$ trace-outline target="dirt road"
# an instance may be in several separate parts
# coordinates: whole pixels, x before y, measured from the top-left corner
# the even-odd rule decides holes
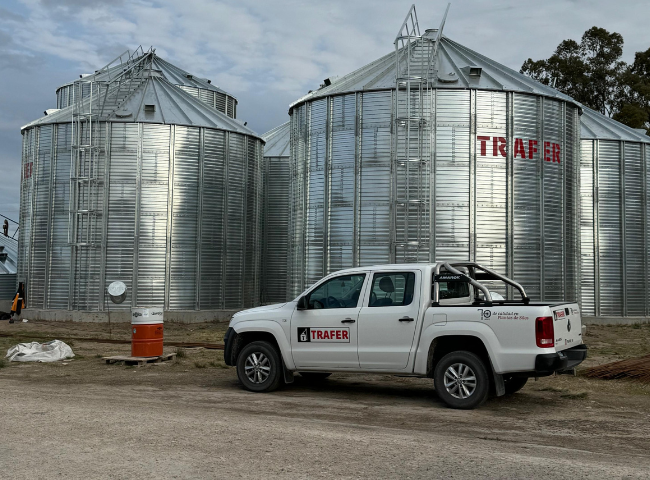
[[[373,382],[361,386],[348,377],[329,379],[330,390],[301,384],[267,395],[248,394],[239,389],[232,374],[215,383],[191,388],[161,388],[140,385],[137,379],[147,373],[133,369],[133,385],[114,387],[99,385],[38,385],[8,378],[0,379],[0,430],[3,434],[0,467],[4,478],[43,478],[47,475],[69,478],[497,478],[646,478],[650,469],[648,412],[614,411],[611,419],[589,417],[588,410],[571,408],[550,400],[546,416],[528,410],[529,398],[490,404],[482,410],[463,412],[448,410],[435,400],[426,386],[405,388]]]
[[[650,467],[650,397],[648,387],[617,380],[608,382],[577,377],[551,377],[529,383],[518,395],[490,400],[478,410],[467,412],[448,409],[437,399],[430,380],[374,375],[335,374],[324,382],[311,384],[296,376],[296,383],[271,394],[251,394],[240,389],[233,369],[224,367],[219,351],[189,350],[176,362],[138,368],[104,364],[98,356],[126,352],[129,346],[76,342],[73,347],[78,356],[74,361],[52,364],[8,364],[0,370],[0,477],[5,478],[213,478],[637,478],[647,478]],[[52,329],[46,325],[21,326],[21,336]],[[219,335],[200,330],[198,336],[210,340]],[[179,328],[177,336],[195,338],[196,330],[189,335]]]

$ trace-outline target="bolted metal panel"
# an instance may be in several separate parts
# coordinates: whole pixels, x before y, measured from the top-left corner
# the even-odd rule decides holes
[[[269,157],[265,156],[263,160],[264,176],[264,185],[263,200],[264,238],[262,254],[262,303],[272,303],[283,302],[288,299],[288,283],[289,228],[291,204],[287,194],[291,189],[291,175],[289,157]]]
[[[225,222],[226,186],[226,132],[204,129],[204,154],[203,163],[201,209],[202,214],[199,220],[201,225],[200,252],[200,288],[199,303],[200,309],[218,309],[223,308],[224,271],[226,252],[225,234],[226,228]]]
[[[328,113],[329,99],[320,99],[311,105],[309,117],[309,141],[306,153],[305,163],[307,168],[306,177],[306,214],[307,218],[305,236],[305,279],[306,285],[310,285],[322,277],[325,272],[324,258],[326,253],[325,222],[325,210],[327,169],[326,160],[327,153]]]
[[[542,167],[540,160],[540,154],[532,151],[530,141],[539,140],[538,132],[540,128],[539,113],[542,99],[534,96],[514,94],[514,104],[513,113],[513,137],[522,141],[513,155],[513,275],[526,289],[531,298],[541,298],[540,282],[542,238],[541,213],[539,206],[539,200],[541,196],[541,186],[540,182]],[[529,153],[533,153],[533,158],[529,158]]]
[[[595,193],[594,186],[595,170],[594,166],[596,141],[592,140],[581,140],[580,183],[580,207],[581,215],[580,219],[581,261],[580,273],[581,279],[581,303],[582,313],[588,315],[596,315],[595,280],[595,244],[594,240],[595,216]]]
[[[225,229],[225,250],[226,254],[224,276],[225,282],[223,292],[224,308],[234,308],[244,304],[245,249],[246,241],[246,206],[247,198],[246,191],[247,163],[247,151],[245,142],[246,138],[239,135],[228,134],[227,172],[225,190],[226,190]]]
[[[490,266],[497,271],[505,272],[507,268],[506,255],[506,208],[507,204],[506,191],[508,183],[507,178],[506,159],[500,147],[507,136],[507,119],[506,94],[499,92],[485,92],[477,91],[476,96],[476,138],[485,144],[485,156],[482,151],[476,156],[475,175],[475,238],[476,246],[475,261]],[[505,296],[505,288],[500,293]]]
[[[288,271],[289,295],[294,296],[301,292],[305,286],[304,274],[305,270],[306,250],[306,198],[307,184],[306,177],[307,173],[306,154],[308,143],[308,103],[293,110],[290,122],[290,141],[291,145],[290,152],[291,159],[290,164],[290,197],[289,204],[291,213],[289,219]]]
[[[434,206],[434,224],[432,230],[435,240],[434,244],[435,250],[431,260],[443,260],[466,261],[471,259],[470,245],[473,241],[469,225],[474,224],[472,200],[473,196],[473,176],[470,176],[470,169],[476,163],[470,149],[474,144],[475,131],[470,133],[472,122],[470,91],[436,91],[435,109],[434,190],[433,194]]]
[[[642,157],[643,151],[643,146],[637,143],[625,142],[623,146],[623,163],[624,182],[622,199],[624,203],[623,234],[623,239],[625,247],[624,265],[625,271],[624,277],[625,287],[625,316],[644,316],[645,312],[647,299],[645,289],[647,278],[644,262],[644,206],[644,181]]]
[[[136,261],[137,275],[135,302],[136,306],[160,306],[164,304],[165,272],[166,267],[168,198],[170,158],[170,127],[162,125],[150,125],[142,124],[141,141],[140,199],[136,228],[138,245]]]
[[[353,264],[353,240],[355,173],[355,143],[356,95],[335,96],[331,103],[331,143],[327,174],[328,194],[327,203],[329,207],[327,214],[327,218],[329,249],[327,250],[326,267],[327,271],[336,271]]]
[[[260,142],[248,136],[245,140],[246,156],[246,178],[244,183],[247,187],[246,192],[245,228],[244,287],[244,303],[252,305],[260,303],[261,271],[262,228],[261,220],[262,216],[262,150]]]
[[[542,229],[543,237],[542,241],[543,249],[543,272],[542,299],[549,301],[563,301],[565,297],[565,285],[564,250],[565,242],[569,240],[564,237],[564,222],[566,218],[565,206],[564,173],[563,163],[557,163],[553,161],[552,144],[560,145],[561,151],[565,151],[563,136],[565,124],[564,103],[544,98],[543,103],[543,122],[540,149],[540,162],[542,166],[542,211],[543,225]]]
[[[53,158],[52,195],[50,235],[49,246],[49,272],[47,282],[47,308],[59,309],[68,308],[71,248],[68,242],[69,218],[70,174],[71,152],[71,124],[57,124],[56,129],[56,144]]]
[[[198,270],[196,250],[197,246],[198,228],[200,150],[200,129],[177,126],[174,128],[173,147],[173,170],[172,181],[173,193],[171,197],[172,212],[169,254],[170,276],[168,281],[169,287],[169,310],[194,310],[196,306],[196,278]]]
[[[28,287],[30,294],[30,303],[31,307],[44,308],[45,292],[48,236],[49,228],[49,216],[51,181],[51,163],[53,134],[54,126],[48,126],[39,129],[37,133],[37,144],[34,157],[35,162],[32,169],[33,183],[33,193],[32,228],[31,269]]]
[[[622,240],[621,223],[622,219],[621,210],[621,175],[620,166],[621,146],[620,142],[599,140],[598,145],[597,182],[598,192],[597,200],[598,216],[598,266],[599,314],[618,316],[623,315],[622,288]]]
[[[395,89],[325,97],[297,105],[291,112],[291,157],[290,292],[296,294],[325,274],[343,268],[396,261],[476,260],[500,271],[512,271],[536,299],[576,299],[577,243],[577,107],[560,101],[521,93],[439,89],[420,99],[426,120],[417,127],[425,139],[405,135],[398,120],[392,130]],[[396,146],[406,149],[391,164],[391,149]]]
[[[127,287],[127,297],[124,303],[117,305],[110,304],[109,309],[129,309],[133,304],[133,284],[135,241],[135,227],[137,191],[138,165],[138,154],[140,147],[139,125],[135,124],[122,124],[116,123],[111,125],[111,133],[110,140],[111,148],[108,211],[105,280],[105,284],[109,285],[114,281],[123,281]]]
[[[564,171],[564,180],[565,202],[564,206],[565,218],[565,230],[564,234],[566,239],[564,243],[565,278],[564,299],[568,301],[578,301],[580,297],[579,273],[580,247],[579,226],[580,213],[579,209],[580,201],[580,165],[579,152],[580,146],[579,133],[580,129],[579,118],[579,113],[576,109],[565,107],[565,126],[561,159]]]
[[[357,240],[357,265],[367,265],[389,263],[391,256],[391,214],[392,170],[392,135],[393,109],[391,92],[361,93],[361,113],[359,136],[358,181],[356,186],[358,211]]]

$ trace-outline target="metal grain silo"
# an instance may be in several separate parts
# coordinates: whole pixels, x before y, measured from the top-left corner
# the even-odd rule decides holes
[[[290,211],[290,150],[289,146],[290,138],[290,124],[287,122],[262,135],[265,142],[263,165],[263,225],[264,223],[262,262],[262,303],[269,303],[285,302],[288,296],[287,267],[288,242],[289,234],[288,230]]]
[[[152,68],[159,71],[171,83],[177,86],[199,100],[232,118],[236,118],[237,99],[222,89],[212,84],[210,79],[198,77],[166,61],[153,53]],[[88,87],[90,81],[103,82],[109,81],[122,71],[129,57],[133,56],[137,57],[145,55],[141,48],[133,52],[127,52],[119,57],[122,61],[113,63],[110,68],[104,68],[90,75],[82,75]],[[58,88],[56,92],[58,109],[72,105],[74,81]],[[86,88],[82,95],[88,95],[89,93]]]
[[[397,50],[337,80],[326,80],[322,86],[291,105],[291,183],[290,270],[291,294],[296,294],[328,272],[359,265],[446,260],[473,260],[515,277],[533,298],[551,300],[577,299],[577,253],[579,248],[577,226],[577,176],[579,148],[579,108],[572,99],[441,35],[440,29],[419,34],[418,25],[407,18],[395,42]]]
[[[168,310],[225,310],[253,306],[259,303],[261,177],[263,140],[241,123],[211,108],[169,82],[154,66],[152,53],[131,59],[121,76],[106,82],[81,79],[74,88],[102,92],[22,127],[23,140],[19,260],[18,278],[28,281],[29,304],[32,309],[105,310],[105,287],[117,279],[128,285],[127,302],[110,310],[138,306],[163,306]]]
[[[581,297],[583,314],[607,317],[629,316],[642,317],[650,315],[650,295],[648,255],[648,225],[650,221],[648,206],[649,179],[647,174],[650,160],[650,137],[585,107],[581,120]]]

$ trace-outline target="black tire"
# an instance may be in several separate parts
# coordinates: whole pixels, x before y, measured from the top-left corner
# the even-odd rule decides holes
[[[515,376],[505,377],[504,375],[504,381],[505,391],[507,395],[513,394],[517,392],[523,388],[526,384],[529,378],[525,377],[521,377]]]
[[[257,341],[248,344],[243,347],[239,353],[236,363],[238,377],[245,389],[255,392],[270,392],[277,389],[281,384],[283,377],[283,365],[280,355],[275,346],[265,341]],[[255,366],[252,358],[259,359],[262,357],[263,361],[258,361],[259,369],[258,368],[259,375],[253,374],[254,380],[248,377],[247,373],[247,367]],[[252,374],[250,367],[248,373]]]
[[[455,351],[446,355],[438,362],[434,371],[434,386],[438,395],[449,407],[457,409],[474,409],[484,403],[488,396],[490,385],[490,380],[484,363],[476,354],[466,351]],[[462,371],[465,377],[466,383],[462,384],[452,384],[447,387],[445,383],[445,375],[451,366],[456,373]],[[472,371],[467,371],[467,366]],[[453,372],[449,371],[451,377]]]
[[[300,376],[303,377],[306,381],[313,382],[325,380],[327,378],[331,375],[331,373],[323,372],[299,372]]]

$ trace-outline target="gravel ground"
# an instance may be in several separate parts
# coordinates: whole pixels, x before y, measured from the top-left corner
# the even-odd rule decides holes
[[[6,364],[0,371],[0,471],[3,478],[250,478],[648,478],[650,467],[650,386],[621,381],[602,381],[576,377],[550,377],[530,382],[518,395],[490,400],[480,409],[467,412],[448,409],[437,399],[431,380],[377,375],[336,374],[321,383],[308,383],[298,376],[295,383],[271,394],[253,394],[240,389],[234,369],[224,366],[220,351],[198,349],[184,350],[185,356],[173,362],[137,368],[106,364],[97,356],[128,353],[128,346],[74,341],[75,360],[53,364]],[[63,338],[66,328],[81,336],[85,328],[72,325],[23,324],[13,329],[2,321],[0,333],[18,333],[22,342],[32,337],[53,335]],[[189,341],[218,341],[224,326],[207,325],[170,327],[170,336]],[[0,338],[0,348],[16,343],[14,338]],[[602,329],[599,341],[604,344],[611,341]],[[603,347],[597,363],[608,357]]]

